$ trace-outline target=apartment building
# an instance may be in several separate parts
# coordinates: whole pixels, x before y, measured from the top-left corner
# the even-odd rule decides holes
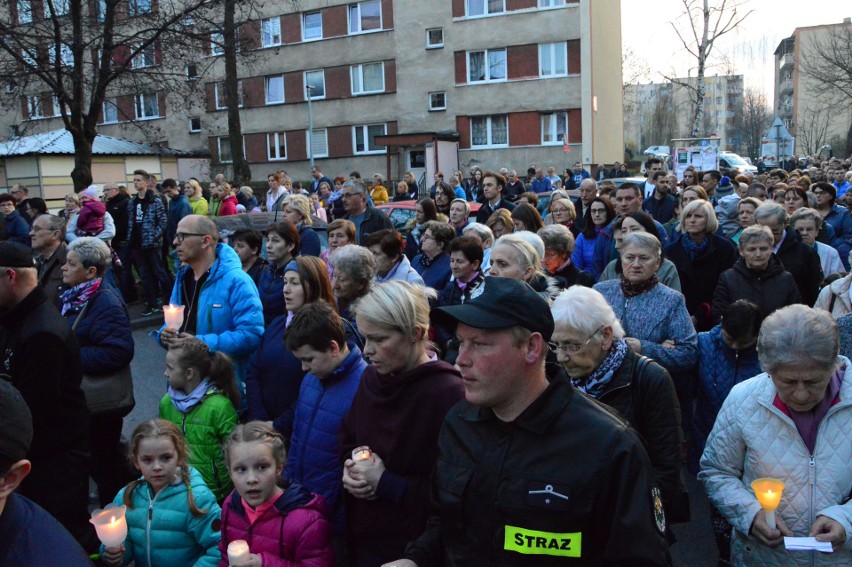
[[[614,0],[365,0],[358,2],[334,0],[266,3],[256,19],[240,27],[249,49],[241,53],[238,68],[244,150],[255,178],[262,178],[269,172],[284,168],[295,178],[306,179],[311,159],[328,174],[380,172],[394,179],[409,170],[428,179],[438,170],[511,167],[522,173],[530,166],[569,167],[573,162],[608,163],[621,159],[623,148],[622,121],[620,1]],[[209,150],[212,171],[226,170],[231,158],[223,87],[224,63],[216,29],[193,57],[172,61],[156,45],[133,60],[132,65],[175,67],[193,86],[186,95],[157,90],[117,93],[105,104],[99,132],[114,136],[160,143],[179,150]],[[47,129],[58,128],[56,105],[49,92],[23,98],[19,120]],[[139,119],[147,124],[144,133],[134,125]]]

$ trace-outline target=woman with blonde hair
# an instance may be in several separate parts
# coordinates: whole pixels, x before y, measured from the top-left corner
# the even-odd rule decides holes
[[[300,239],[300,250],[299,254],[303,256],[319,256],[321,252],[321,245],[319,237],[315,231],[311,228],[312,222],[311,212],[312,208],[311,201],[308,197],[300,194],[288,196],[285,200],[285,217],[297,227]]]
[[[196,179],[190,178],[183,184],[183,191],[189,200],[190,204],[192,208],[193,214],[203,215],[207,216],[209,209],[209,204],[203,196],[202,187]]]

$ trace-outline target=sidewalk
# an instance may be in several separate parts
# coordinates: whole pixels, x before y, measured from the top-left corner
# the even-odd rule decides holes
[[[131,330],[150,328],[159,328],[164,322],[164,317],[162,311],[148,316],[143,316],[142,313],[145,309],[145,302],[141,299],[127,306],[130,319]]]

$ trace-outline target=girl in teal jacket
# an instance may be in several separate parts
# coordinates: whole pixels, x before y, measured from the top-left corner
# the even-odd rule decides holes
[[[135,429],[130,444],[131,461],[142,472],[143,478],[130,483],[120,491],[114,500],[115,505],[127,505],[126,518],[129,532],[125,541],[119,548],[102,548],[102,561],[110,566],[127,565],[135,561],[136,567],[173,567],[178,565],[199,567],[216,566],[220,558],[218,543],[220,539],[219,522],[222,510],[196,470],[188,466],[186,443],[175,425],[162,419],[145,421]]]
[[[186,338],[173,345],[167,353],[165,375],[169,383],[167,394],[161,400],[159,410],[160,417],[177,425],[185,437],[189,452],[189,464],[199,471],[203,479],[220,504],[233,488],[224,459],[222,446],[236,425],[238,419],[236,409],[240,404],[240,396],[236,388],[233,367],[228,356],[220,352],[211,352],[204,342],[195,338]]]

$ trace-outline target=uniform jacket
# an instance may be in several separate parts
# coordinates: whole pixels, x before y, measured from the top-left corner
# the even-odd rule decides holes
[[[785,236],[776,255],[784,267],[794,278],[799,288],[803,303],[809,306],[813,306],[819,294],[819,286],[823,279],[820,259],[818,254],[813,248],[802,242],[798,234],[788,226],[785,230]]]
[[[206,343],[211,350],[222,352],[231,358],[240,383],[244,383],[246,362],[258,346],[263,330],[263,311],[255,284],[242,269],[240,260],[235,251],[228,245],[219,242],[216,247],[217,258],[210,269],[208,277],[201,288],[197,302],[197,338]],[[184,305],[183,283],[185,273],[192,268],[188,264],[181,267],[176,276],[170,303]]]
[[[815,308],[819,308],[831,312],[833,318],[837,319],[851,312],[852,312],[852,303],[850,300],[850,287],[852,287],[852,275],[836,280],[822,289],[814,306]],[[831,300],[834,299],[833,306]]]
[[[712,310],[712,318],[715,323],[720,322],[722,316],[730,304],[740,299],[745,299],[757,305],[764,318],[776,310],[786,306],[802,302],[798,287],[792,275],[786,272],[776,256],[772,255],[765,270],[759,273],[748,268],[743,258],[739,258],[733,267],[721,274],[713,297]]]
[[[312,492],[320,494],[325,501],[335,533],[342,534],[344,530],[344,520],[341,496],[341,464],[338,438],[342,421],[350,407],[362,374],[367,365],[360,350],[356,346],[330,376],[321,380],[311,373],[305,376],[299,393],[290,448],[284,472],[284,478],[300,484]]]
[[[237,413],[230,399],[214,387],[210,387],[201,401],[185,413],[178,410],[171,401],[168,393],[160,400],[158,416],[178,426],[186,439],[189,450],[189,464],[198,471],[208,488],[213,492],[217,502],[222,502],[233,488],[221,447],[237,424]]]
[[[102,281],[100,288],[89,301],[88,306],[74,332],[80,347],[80,357],[83,373],[94,376],[115,373],[130,364],[134,355],[135,346],[126,305],[118,292],[107,283]],[[74,323],[80,311],[72,308],[65,316],[70,328]]]
[[[789,553],[782,547],[770,549],[747,535],[753,519],[761,508],[749,485],[755,478],[772,477],[784,481],[786,486],[777,513],[795,536],[804,537],[819,514],[840,522],[847,534],[852,533],[852,502],[839,504],[849,493],[852,482],[852,363],[843,356],[838,359],[845,367],[838,401],[828,411],[819,427],[814,453],[810,454],[791,419],[775,403],[777,392],[769,376],[765,373],[734,386],[724,403],[708,440],[701,462],[699,477],[711,501],[734,528],[731,557],[734,565],[793,566],[849,565],[852,561],[852,540],[848,536],[842,551],[824,555],[815,551]]]
[[[162,202],[152,191],[148,190],[145,195],[144,199],[133,198],[128,201],[128,224],[127,237],[130,241],[136,221],[136,208],[138,203],[143,209],[141,232],[141,248],[145,249],[158,248],[162,246],[163,237],[167,224],[166,212]]]
[[[689,315],[686,310],[683,295],[663,285],[657,285],[647,292],[627,300],[621,289],[620,280],[609,280],[595,285],[594,289],[602,293],[624,327],[625,336],[639,339],[641,343],[642,353],[658,363],[671,373],[687,371],[691,369],[697,361],[698,353],[696,333]],[[674,340],[675,348],[669,349],[662,346],[664,340]]]
[[[162,489],[155,497],[146,481],[141,481],[131,493],[131,506],[125,511],[128,528],[123,564],[127,565],[133,560],[138,567],[174,567],[178,566],[215,567],[219,560],[219,549],[220,533],[217,527],[221,511],[213,495],[204,483],[198,471],[190,468],[190,482],[197,507],[207,513],[197,519],[192,515],[188,507],[186,486],[180,480]],[[113,502],[116,506],[123,504],[125,488],[118,493]]]
[[[271,507],[264,512],[253,524],[249,524],[242,499],[235,491],[225,500],[222,513],[222,537],[218,547],[221,554],[219,567],[228,567],[227,546],[231,541],[242,540],[247,541],[251,553],[260,555],[264,567],[334,567],[334,557],[331,541],[331,530],[325,516],[326,508],[321,496],[311,493],[297,484],[290,484]]]
[[[406,549],[405,557],[414,560],[419,567],[488,565],[511,566],[589,565],[626,566],[668,565],[662,509],[655,516],[652,467],[638,437],[609,409],[572,389],[561,368],[555,370],[548,389],[511,423],[501,422],[490,409],[460,402],[447,415],[439,439],[439,455],[432,484],[433,511],[426,532]],[[554,460],[553,455],[573,456]]]

